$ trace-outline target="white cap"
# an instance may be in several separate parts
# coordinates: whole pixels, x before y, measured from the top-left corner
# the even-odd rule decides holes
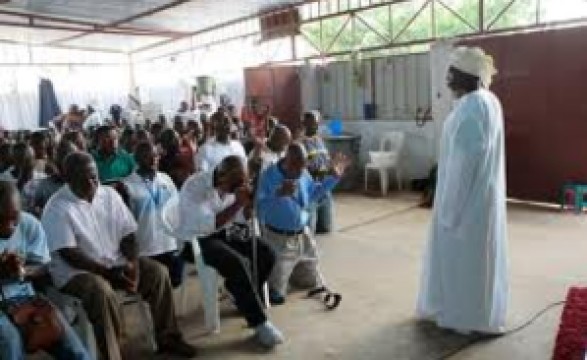
[[[451,66],[463,72],[480,78],[482,85],[487,89],[491,84],[492,78],[497,72],[494,66],[494,61],[491,55],[487,55],[480,47],[458,47],[452,54]]]
[[[321,122],[322,118],[322,116],[319,110],[312,110],[309,112],[313,115],[317,122]]]

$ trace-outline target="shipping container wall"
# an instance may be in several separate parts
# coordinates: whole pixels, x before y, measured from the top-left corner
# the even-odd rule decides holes
[[[515,198],[535,201],[558,202],[561,185],[570,181],[587,183],[587,73],[587,28],[583,27],[487,38],[468,41],[463,44],[480,46],[495,57],[496,65],[499,72],[492,88],[501,100],[504,108],[506,140],[508,195]]]
[[[343,120],[358,120],[365,119],[364,104],[375,104],[376,109],[375,118],[379,120],[399,120],[403,121],[415,119],[418,113],[424,112],[431,107],[430,74],[429,53],[422,54],[398,55],[383,58],[371,59],[365,59],[359,62],[345,61],[334,62],[313,68],[310,72],[316,76],[307,76],[302,79],[304,90],[314,87],[319,90],[316,96],[320,101],[305,100],[304,104],[317,105],[326,118],[339,118]]]

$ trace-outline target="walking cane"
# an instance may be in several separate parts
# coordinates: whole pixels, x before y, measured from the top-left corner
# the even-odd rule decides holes
[[[253,209],[250,221],[250,228],[252,231],[252,262],[253,260],[252,269],[252,278],[255,289],[259,289],[261,284],[259,284],[258,269],[258,262],[257,264],[258,252],[257,250],[258,246],[258,240],[261,235],[259,223],[257,218],[256,213],[253,206]],[[264,285],[262,290],[264,293],[262,297],[265,303],[266,308],[270,307],[269,295],[266,287]],[[261,296],[261,294],[258,295]]]

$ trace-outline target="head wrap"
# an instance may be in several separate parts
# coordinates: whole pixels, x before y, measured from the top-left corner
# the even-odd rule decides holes
[[[452,53],[451,66],[465,73],[478,77],[485,88],[488,88],[491,84],[492,78],[497,72],[494,66],[494,61],[492,56],[488,55],[479,47],[459,47]]]

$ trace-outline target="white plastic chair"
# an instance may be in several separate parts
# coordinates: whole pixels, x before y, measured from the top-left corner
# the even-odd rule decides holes
[[[94,330],[80,299],[60,292],[56,288],[50,287],[46,289],[46,296],[61,312],[68,323],[72,326],[87,349],[92,359],[98,359],[98,352]]]
[[[203,294],[202,304],[204,311],[205,326],[208,333],[216,334],[220,332],[220,318],[218,298],[219,280],[219,276],[215,269],[206,265],[202,257],[197,237],[194,237],[190,242],[193,252],[195,263]],[[180,309],[182,313],[186,312],[188,297],[186,278],[183,281],[180,287],[180,293],[179,297],[181,302]]]
[[[76,331],[78,335],[93,359],[98,359],[98,351],[93,326],[83,306],[82,302],[79,298],[63,293],[52,287],[49,287],[46,292],[47,297],[60,309],[64,316]],[[157,346],[154,336],[154,329],[150,315],[148,304],[137,294],[130,294],[124,291],[116,291],[122,306],[137,304],[140,314],[141,325],[144,330],[152,350],[157,351]]]
[[[219,282],[218,275],[215,269],[206,265],[202,258],[197,235],[190,239],[182,239],[182,235],[177,232],[179,224],[179,205],[178,198],[174,198],[169,200],[162,209],[161,219],[166,232],[177,239],[179,249],[183,248],[188,241],[191,245],[196,267],[202,288],[203,296],[203,305],[206,329],[211,333],[218,333],[220,330],[220,321],[218,299],[218,290]],[[180,304],[179,309],[181,313],[186,313],[188,295],[187,288],[187,276],[181,284],[179,291]]]
[[[178,240],[178,248],[181,248],[187,241],[191,244],[197,270],[200,281],[203,294],[202,302],[204,311],[205,325],[206,329],[209,333],[216,334],[220,332],[220,317],[218,297],[219,281],[219,275],[215,269],[206,265],[202,256],[197,235],[190,240],[182,240],[182,235],[177,233],[178,222],[177,220],[178,202],[171,200],[164,207],[162,211],[162,221],[166,231]],[[179,308],[182,313],[186,312],[188,295],[186,282],[187,278],[185,278],[180,287],[180,304]],[[264,290],[266,302],[266,307],[269,307],[268,284],[264,284]],[[255,234],[259,235],[259,229],[256,220],[254,223]]]
[[[365,190],[367,190],[368,184],[368,176],[369,172],[375,170],[379,172],[380,178],[381,191],[383,196],[387,195],[389,187],[389,182],[390,170],[395,171],[396,180],[399,190],[402,191],[401,170],[400,165],[401,155],[404,143],[405,136],[403,132],[391,132],[383,134],[380,143],[379,151],[369,151],[370,162],[365,165],[365,180],[364,184]]]

